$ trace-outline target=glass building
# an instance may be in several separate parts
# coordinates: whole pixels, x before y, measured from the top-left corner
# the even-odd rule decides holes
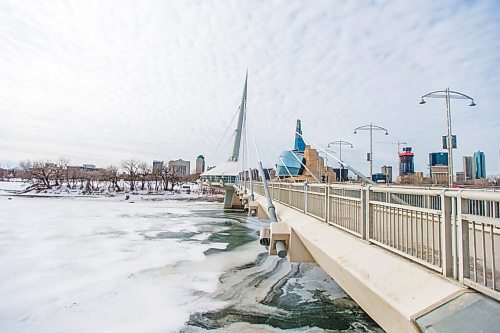
[[[481,179],[486,178],[485,153],[481,151],[478,151],[473,154],[473,175],[475,179]]]
[[[276,170],[276,175],[281,178],[291,177],[300,175],[303,171],[304,159],[304,152],[306,145],[302,137],[301,122],[300,120],[297,120],[296,127],[294,145],[294,150],[290,151],[283,151],[280,155]]]
[[[429,166],[442,165],[448,165],[448,153],[446,152],[434,152],[429,154]]]

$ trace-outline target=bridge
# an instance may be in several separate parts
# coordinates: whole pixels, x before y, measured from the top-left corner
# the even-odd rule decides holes
[[[252,172],[242,173],[236,168],[234,153],[227,163],[202,175],[202,179],[206,185],[226,188],[225,208],[243,207],[251,214],[271,221],[269,227],[261,230],[262,244],[268,245],[269,254],[284,256],[291,262],[317,262],[386,332],[500,332],[500,273],[499,269],[500,233],[500,192],[491,190],[382,186],[368,183],[356,185],[340,183],[328,184],[267,182],[260,167],[260,179],[251,179]],[[244,96],[240,110],[240,117],[246,101],[247,80],[245,80]]]

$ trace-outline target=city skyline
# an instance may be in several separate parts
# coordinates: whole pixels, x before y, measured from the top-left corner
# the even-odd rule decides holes
[[[498,86],[500,82],[500,24],[497,19],[500,5],[494,1],[475,2],[461,1],[405,3],[319,2],[313,7],[304,1],[288,2],[191,2],[176,3],[132,2],[39,2],[19,1],[0,5],[0,65],[5,72],[0,79],[0,161],[2,165],[16,164],[21,160],[67,157],[75,164],[91,162],[103,167],[131,157],[146,161],[182,158],[193,162],[200,153],[206,157],[207,165],[215,165],[228,158],[230,147],[228,135],[222,147],[216,147],[239,104],[245,71],[249,70],[248,101],[249,130],[254,134],[265,164],[272,167],[281,151],[292,147],[295,119],[301,119],[306,143],[326,147],[326,143],[343,138],[353,143],[354,148],[343,153],[343,159],[364,173],[369,173],[366,158],[369,147],[367,134],[351,135],[354,128],[371,122],[389,129],[389,137],[374,135],[374,170],[378,171],[382,165],[399,165],[395,146],[384,142],[406,141],[415,154],[415,171],[429,172],[426,166],[429,152],[441,152],[441,137],[446,134],[445,104],[442,100],[429,101],[425,107],[417,105],[421,96],[429,91],[449,88],[473,96],[478,106],[470,109],[465,101],[455,100],[451,102],[453,134],[457,136],[458,148],[454,152],[455,171],[462,171],[462,158],[480,150],[486,155],[487,174],[500,173],[498,134],[500,130]]]

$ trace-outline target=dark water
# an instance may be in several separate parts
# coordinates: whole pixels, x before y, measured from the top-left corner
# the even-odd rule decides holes
[[[229,305],[215,311],[201,312],[191,315],[184,332],[203,330],[232,331],[232,325],[246,323],[245,327],[259,327],[259,331],[266,327],[290,331],[302,331],[306,328],[317,328],[316,332],[384,332],[326,273],[314,263],[290,264],[286,260],[268,256],[264,248],[259,248],[255,255],[255,260],[233,269],[222,276],[220,290],[214,297],[227,301]],[[229,243],[225,250],[211,248],[204,253],[208,255],[217,255],[236,250],[240,247],[251,242],[257,242],[256,231],[265,223],[238,213],[224,213],[211,211],[209,215],[217,218],[218,223],[223,229],[210,235],[207,242]],[[252,293],[263,290],[265,297],[249,297]],[[207,212],[198,212],[206,216]],[[208,230],[214,225],[207,225]],[[186,233],[186,237],[194,236]]]

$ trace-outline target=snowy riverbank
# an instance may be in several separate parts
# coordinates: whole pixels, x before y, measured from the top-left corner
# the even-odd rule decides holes
[[[378,331],[376,324],[348,297],[336,283],[314,264],[291,264],[276,257],[268,257],[264,248],[259,245],[256,234],[264,222],[237,212],[224,212],[220,203],[171,200],[126,200],[122,197],[47,197],[1,195],[0,200],[0,322],[0,331],[5,332],[211,332],[288,332],[335,332],[340,330],[348,332],[367,332]]]
[[[180,200],[197,201],[222,202],[223,198],[223,194],[213,193],[209,191],[203,191],[198,184],[189,184],[189,190],[183,189],[181,185],[175,186],[173,191],[169,191],[151,192],[146,190],[126,191],[117,192],[111,191],[104,191],[87,193],[81,189],[71,189],[66,186],[60,186],[49,189],[36,190],[31,188],[32,184],[19,180],[11,181],[0,181],[0,196],[15,196],[38,197],[82,197],[86,198],[93,197],[114,197],[125,200]]]

